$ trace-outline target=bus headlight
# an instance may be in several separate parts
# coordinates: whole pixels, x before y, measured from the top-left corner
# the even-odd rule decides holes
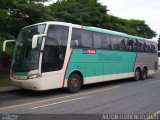
[[[31,74],[33,75],[29,75],[28,78],[31,79],[37,78],[41,76],[38,74]]]

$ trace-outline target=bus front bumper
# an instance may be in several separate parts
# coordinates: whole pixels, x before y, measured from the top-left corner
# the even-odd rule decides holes
[[[24,80],[17,80],[12,77],[9,78],[11,79],[14,86],[20,88],[32,90],[36,91],[40,91],[44,89],[42,89],[41,78],[37,78]]]

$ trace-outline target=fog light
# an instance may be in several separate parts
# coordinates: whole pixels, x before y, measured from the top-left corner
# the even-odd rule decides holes
[[[31,74],[33,75],[29,75],[28,78],[31,79],[37,78],[41,76],[38,74]]]

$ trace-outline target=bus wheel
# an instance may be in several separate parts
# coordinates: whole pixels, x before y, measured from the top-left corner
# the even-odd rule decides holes
[[[140,80],[141,74],[140,70],[138,68],[135,70],[134,77],[135,82],[136,81]]]
[[[141,76],[142,80],[145,80],[146,79],[148,74],[146,73],[148,73],[146,68],[143,68],[142,71],[142,75]]]
[[[79,91],[82,85],[82,80],[80,76],[76,73],[72,73],[74,74],[71,74],[68,80],[68,87],[67,87],[69,92],[74,93]]]

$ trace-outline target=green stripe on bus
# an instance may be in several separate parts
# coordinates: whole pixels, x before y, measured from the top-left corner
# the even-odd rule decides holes
[[[74,49],[73,52],[68,68],[66,76],[66,80],[72,72],[76,70],[80,71],[83,75],[85,77],[99,76],[104,75],[117,74],[124,73],[133,72],[135,60],[136,60],[136,52],[132,52],[114,51],[100,50],[96,50],[96,54],[83,54],[83,49]]]

